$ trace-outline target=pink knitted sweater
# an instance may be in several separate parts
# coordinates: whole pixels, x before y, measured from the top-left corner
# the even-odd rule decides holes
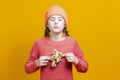
[[[63,53],[63,54],[68,53],[72,53],[77,57],[79,61],[78,60],[78,64],[73,64],[76,67],[77,71],[85,73],[87,71],[88,67],[88,65],[83,56],[83,54],[77,42],[77,41],[70,37],[66,37],[64,40],[60,41],[53,41],[47,37],[43,37],[45,38],[40,39],[35,42],[33,46],[28,60],[25,65],[25,70],[27,73],[31,73],[36,71],[40,68],[36,66],[35,60],[37,59],[41,56],[51,56],[52,53],[54,49],[55,49]],[[68,62],[67,62],[66,58],[62,58],[61,62],[57,64],[56,68],[52,68],[51,66],[51,62],[47,62],[49,63],[45,66],[43,67],[39,67],[41,68],[40,80],[73,80],[72,72],[72,63]]]

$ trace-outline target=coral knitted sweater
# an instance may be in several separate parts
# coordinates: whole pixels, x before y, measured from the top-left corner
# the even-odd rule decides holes
[[[51,56],[52,53],[54,49],[55,49],[63,53],[63,54],[68,53],[73,53],[78,59],[78,64],[73,64],[77,70],[77,71],[82,72],[86,72],[88,68],[88,64],[87,63],[83,57],[83,54],[76,40],[70,37],[65,37],[65,39],[61,41],[53,41],[47,37],[43,37],[45,38],[40,39],[35,42],[33,46],[28,60],[25,65],[25,70],[27,73],[31,73],[36,71],[40,68],[41,68],[40,80],[73,80],[72,71],[72,63],[68,62],[67,61],[65,57],[63,58],[62,58],[61,62],[57,64],[56,68],[52,68],[51,65],[51,61],[49,61],[47,65],[43,67],[38,67],[37,66],[35,62],[35,60],[36,60],[41,56]]]

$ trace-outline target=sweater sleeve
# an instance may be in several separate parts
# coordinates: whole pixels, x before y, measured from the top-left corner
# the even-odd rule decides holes
[[[35,60],[39,58],[38,51],[38,43],[35,43],[32,48],[30,54],[30,55],[25,65],[25,69],[26,73],[32,73],[38,70],[39,68],[39,66],[38,68],[35,62]]]
[[[78,64],[74,64],[76,69],[77,69],[78,72],[82,72],[83,73],[87,72],[88,68],[88,64],[86,60],[84,58],[83,53],[80,48],[77,42],[78,41],[75,41],[74,48],[74,53],[75,55],[78,59]]]

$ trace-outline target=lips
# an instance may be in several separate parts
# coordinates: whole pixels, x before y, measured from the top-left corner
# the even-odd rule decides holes
[[[55,29],[58,29],[60,27],[58,26],[54,26]]]

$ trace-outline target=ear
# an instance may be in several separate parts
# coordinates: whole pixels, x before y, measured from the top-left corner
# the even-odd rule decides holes
[[[64,24],[64,27],[66,27],[66,24]]]
[[[46,24],[46,27],[48,27],[48,24]]]

